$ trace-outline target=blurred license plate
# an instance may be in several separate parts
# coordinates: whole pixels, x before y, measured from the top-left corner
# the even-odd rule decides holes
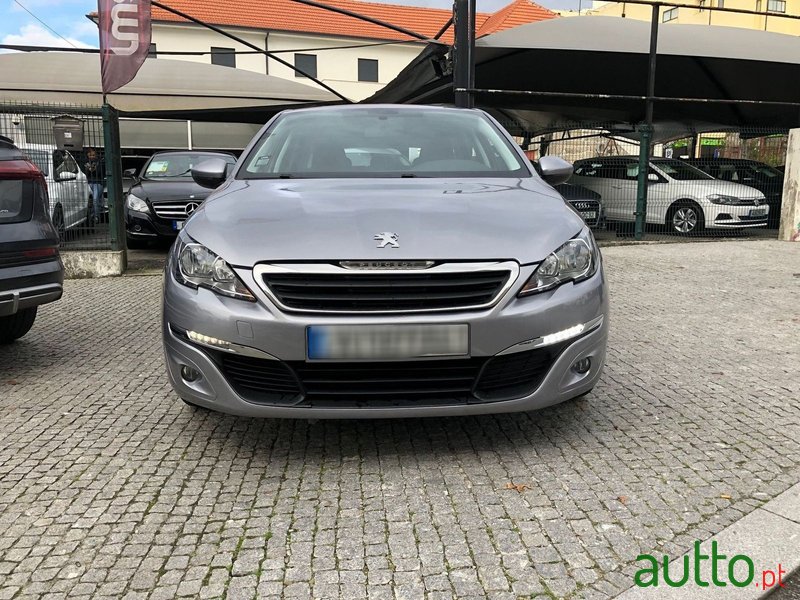
[[[173,229],[177,231],[178,231],[182,230],[184,223],[183,221],[173,221]]]
[[[595,220],[597,217],[597,212],[595,211],[584,211],[580,213],[585,220]]]
[[[754,217],[758,217],[765,216],[767,213],[767,209],[763,208],[759,209],[754,209],[750,210],[749,215],[749,216]]]
[[[398,325],[320,326],[311,326],[307,328],[307,355],[310,360],[332,360],[351,359],[359,360],[382,359],[402,359],[443,356],[466,356],[469,352],[469,331],[467,323],[453,325]]]

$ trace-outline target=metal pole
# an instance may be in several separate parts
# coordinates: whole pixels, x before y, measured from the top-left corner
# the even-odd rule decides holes
[[[640,127],[640,146],[637,191],[637,199],[635,217],[635,240],[643,239],[646,219],[647,205],[647,194],[648,176],[653,126],[653,114],[655,90],[655,79],[659,20],[661,4],[653,4],[652,9],[647,86],[647,94],[645,102],[645,121]]]
[[[112,251],[125,251],[126,247],[125,243],[122,180],[121,155],[118,113],[111,105],[104,103],[102,109],[106,182],[109,211],[109,232]],[[126,262],[126,257],[123,257],[123,267]]]
[[[469,0],[454,0],[453,11],[454,37],[453,56],[453,84],[455,89],[454,96],[456,107],[468,107],[469,101],[468,87],[469,79],[469,65],[467,61],[466,50],[468,43],[468,20]]]

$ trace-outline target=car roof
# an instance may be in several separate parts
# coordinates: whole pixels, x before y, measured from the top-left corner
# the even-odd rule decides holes
[[[451,113],[468,111],[479,114],[486,114],[483,110],[460,108],[451,106],[431,105],[386,104],[351,104],[347,105],[338,105],[296,108],[283,111],[278,114],[301,113],[318,113],[345,111],[360,111],[376,109],[388,109],[397,110],[403,112],[422,112],[439,111],[443,113],[451,112]]]
[[[12,140],[4,136],[0,136],[0,160],[23,160],[23,155],[19,148],[14,144]]]

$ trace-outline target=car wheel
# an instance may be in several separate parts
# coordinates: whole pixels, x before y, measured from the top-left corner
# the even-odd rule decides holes
[[[37,307],[35,307],[21,310],[15,314],[10,316],[0,317],[0,344],[8,344],[28,333],[33,326],[37,313]]]
[[[60,242],[66,241],[66,231],[63,214],[63,210],[60,204],[55,207],[52,218],[52,222],[58,234]]]
[[[667,227],[674,233],[685,235],[695,234],[704,228],[704,215],[702,210],[696,203],[689,201],[678,201],[668,211],[666,222]]]

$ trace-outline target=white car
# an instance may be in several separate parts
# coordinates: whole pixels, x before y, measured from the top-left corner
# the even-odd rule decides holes
[[[51,218],[62,239],[64,232],[83,223],[88,223],[93,211],[91,190],[86,175],[80,168],[77,161],[69,151],[57,149],[55,146],[30,144],[19,146],[24,155],[37,165],[44,175],[48,189]]]
[[[764,195],[754,188],[735,183],[718,180],[680,160],[654,158],[650,162],[647,180],[648,185],[646,223],[664,225],[679,234],[690,234],[706,228],[745,228],[766,226],[769,210]],[[602,196],[607,221],[634,222],[637,196],[638,156],[611,156],[580,160],[575,163],[574,173],[568,182],[589,188]]]

